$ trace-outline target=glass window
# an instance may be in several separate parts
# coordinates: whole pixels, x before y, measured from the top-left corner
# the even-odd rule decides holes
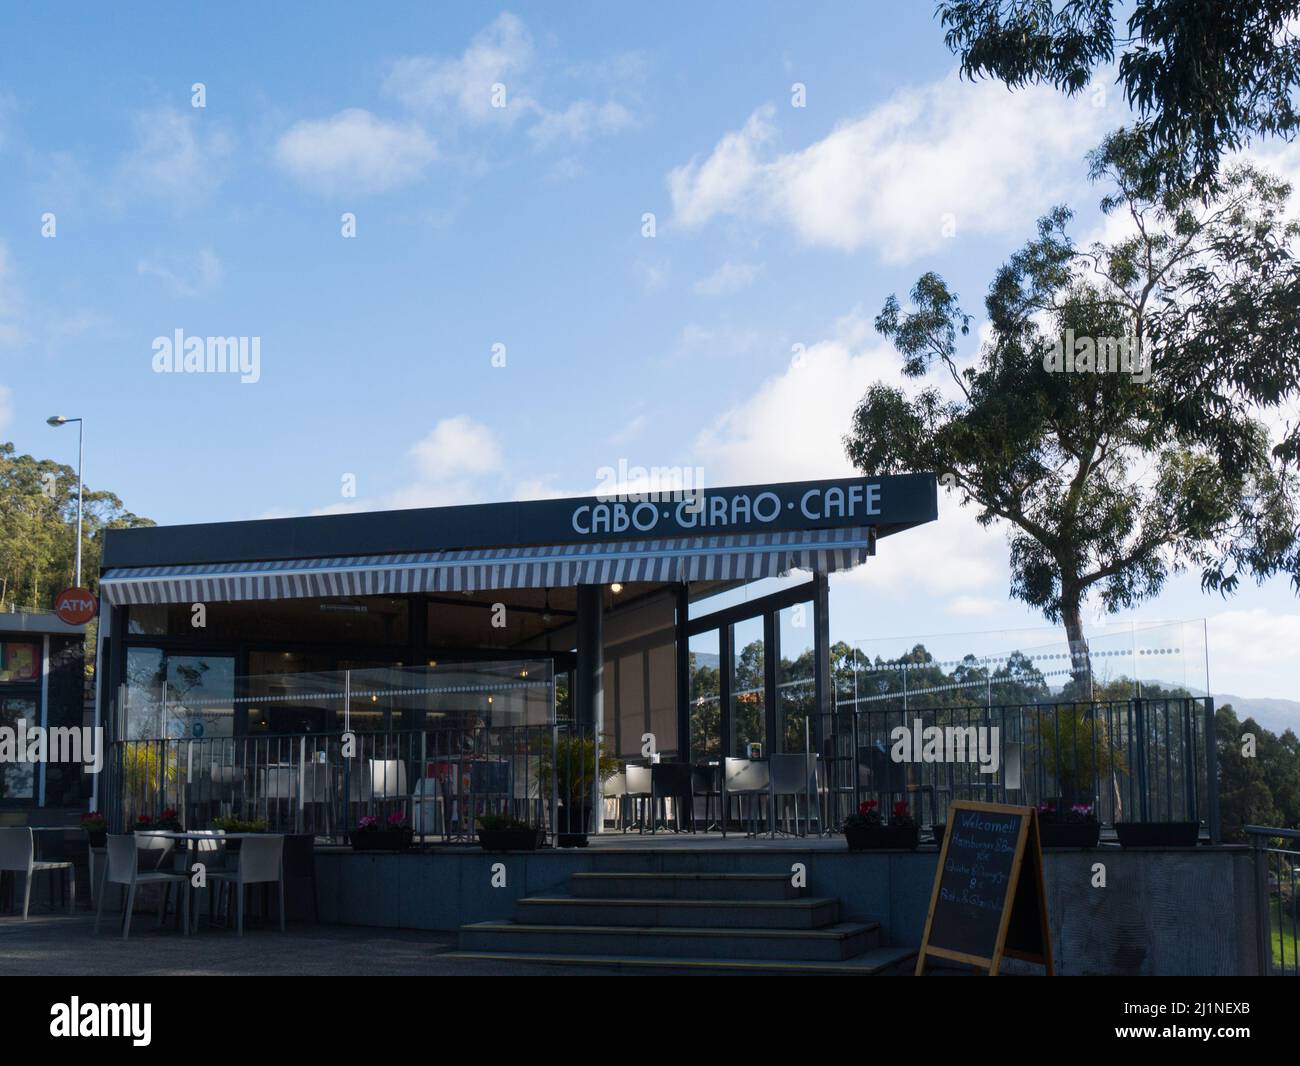
[[[689,720],[690,730],[690,753],[692,760],[719,756],[722,751],[721,726],[719,633],[716,629],[689,638],[690,698]]]
[[[33,642],[0,641],[0,683],[11,682],[19,683],[39,680],[41,668],[41,645]]]
[[[35,763],[6,760],[0,763],[0,800],[33,800],[35,793]],[[22,721],[24,729],[38,726],[36,700],[29,698],[0,697],[0,727],[18,731]]]
[[[814,751],[815,723],[812,718],[816,714],[814,649],[813,603],[801,603],[780,611],[777,617],[780,655],[776,665],[778,728],[784,752]]]
[[[751,744],[761,745],[762,754],[767,755],[765,704],[765,679],[763,622],[761,616],[734,624],[732,631],[733,649],[731,707],[735,744],[733,755],[743,757],[748,756]]]
[[[124,738],[227,737],[233,735],[235,661],[233,656],[171,655],[156,648],[129,648],[127,654],[127,678],[122,720]]]

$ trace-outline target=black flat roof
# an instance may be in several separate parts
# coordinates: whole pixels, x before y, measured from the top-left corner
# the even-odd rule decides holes
[[[101,569],[375,555],[708,535],[872,526],[881,537],[937,518],[937,483],[934,474],[907,474],[703,489],[698,505],[678,497],[656,501],[626,497],[588,497],[335,514],[305,517],[107,530]]]

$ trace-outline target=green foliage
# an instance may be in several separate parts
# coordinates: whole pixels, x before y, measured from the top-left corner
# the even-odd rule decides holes
[[[486,813],[477,817],[475,825],[479,829],[491,832],[502,831],[529,831],[538,828],[533,824],[508,814]]]
[[[75,468],[48,460],[38,460],[29,455],[16,455],[13,443],[0,442],[0,611],[14,607],[48,609],[54,595],[74,582],[77,481]],[[111,492],[83,490],[83,581],[95,591],[104,530],[154,524],[125,510],[120,499]]]
[[[264,819],[255,819],[247,820],[232,816],[222,816],[212,820],[213,828],[228,834],[235,833],[264,833],[268,831],[268,822]]]
[[[596,768],[594,738],[565,733],[560,735],[552,750],[552,744],[549,740],[543,753],[539,773],[540,783],[544,794],[549,794],[554,773],[558,795],[571,804],[580,804],[589,799],[594,785],[593,772]],[[613,745],[607,741],[602,744],[599,766],[600,782],[605,782],[620,771],[621,765],[617,757],[609,752]]]
[[[1244,826],[1252,824],[1286,828],[1300,828],[1300,739],[1289,728],[1278,737],[1250,718],[1240,721],[1230,703],[1216,709],[1216,724],[1218,744],[1220,822],[1223,840],[1233,842],[1245,842]],[[1245,738],[1248,734],[1254,737],[1254,756],[1245,753]]]
[[[1230,594],[1243,578],[1289,573],[1300,589],[1300,486],[1291,462],[1300,458],[1300,427],[1273,448],[1259,415],[1280,414],[1300,392],[1300,266],[1292,253],[1300,228],[1285,214],[1289,187],[1248,166],[1229,170],[1208,207],[1188,193],[1151,198],[1142,181],[1140,149],[1129,136],[1115,135],[1093,154],[1092,174],[1109,185],[1102,208],[1125,213],[1130,235],[1081,249],[1067,233],[1071,214],[1064,206],[1040,220],[1037,234],[996,273],[985,300],[990,332],[973,365],[964,365],[957,348],[971,321],[941,277],[925,273],[912,290],[910,311],[891,295],[875,325],[899,350],[905,375],[945,378],[944,392],[932,381],[912,397],[883,383],[870,387],[856,411],[844,446],[855,466],[871,475],[933,469],[977,511],[981,524],[1007,524],[1013,595],[1064,626],[1072,647],[1082,647],[1081,605],[1092,595],[1111,613],[1158,595],[1170,573],[1192,568],[1206,589]],[[1132,338],[1150,357],[1149,381],[1134,373],[1050,372],[1043,356],[1069,329],[1079,338]]]
[[[1300,45],[1294,29],[1300,3],[1290,0],[1133,0],[1124,34],[1116,36],[1117,3],[1108,0],[945,0],[937,6],[948,47],[959,56],[965,77],[991,76],[1014,88],[1044,82],[1072,95],[1086,89],[1095,71],[1112,65],[1119,51],[1118,81],[1138,119],[1129,133],[1142,147],[1144,180],[1151,186],[1210,194],[1216,189],[1220,159],[1261,134],[1291,138],[1300,125],[1295,93],[1300,84]]]
[[[1036,725],[1040,757],[1048,773],[1054,777],[1068,806],[1091,794],[1093,783],[1098,780],[1104,789],[1111,772],[1124,772],[1126,766],[1122,750],[1112,742],[1104,720],[1087,703],[1057,709],[1056,714],[1043,717]]]

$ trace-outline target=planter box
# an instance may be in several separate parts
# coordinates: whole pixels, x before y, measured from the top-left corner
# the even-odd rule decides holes
[[[850,851],[888,849],[915,850],[919,844],[919,826],[892,826],[887,825],[872,828],[843,830]]]
[[[484,850],[495,851],[533,851],[541,847],[545,839],[545,830],[539,829],[507,830],[478,830],[479,841]]]
[[[413,841],[413,832],[410,828],[399,830],[364,830],[352,832],[349,839],[354,851],[406,851]]]
[[[1056,822],[1048,820],[1040,820],[1039,825],[1042,846],[1046,848],[1092,848],[1098,845],[1100,833],[1100,823],[1096,821],[1074,822]]]
[[[1121,846],[1128,847],[1193,847],[1197,844],[1199,833],[1199,824],[1194,822],[1117,822],[1114,827]]]
[[[89,846],[93,848],[106,848],[106,842],[107,830],[97,830],[93,831],[87,830],[86,834]]]

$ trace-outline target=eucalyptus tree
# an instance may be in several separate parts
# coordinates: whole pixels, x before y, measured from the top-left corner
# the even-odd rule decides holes
[[[1154,194],[1145,178],[1148,151],[1142,139],[1121,130],[1091,155],[1092,176],[1110,185],[1101,205],[1121,235],[1080,246],[1070,235],[1071,211],[1059,207],[1038,222],[1037,233],[996,272],[986,295],[987,337],[969,365],[957,352],[973,321],[941,276],[927,272],[913,286],[909,309],[891,295],[874,323],[901,353],[903,374],[924,383],[910,393],[882,383],[869,388],[854,414],[845,449],[857,468],[872,473],[933,469],[987,525],[1004,522],[1010,537],[1011,594],[1064,626],[1080,681],[1088,674],[1081,610],[1090,597],[1111,613],[1157,595],[1172,572],[1197,571],[1204,589],[1230,594],[1243,579],[1289,573],[1300,589],[1295,461],[1300,455],[1300,430],[1278,420],[1300,391],[1300,269],[1290,247],[1300,231],[1285,210],[1290,187],[1247,165],[1228,169],[1208,203],[1192,190]]]
[[[1136,117],[1130,132],[1145,143],[1146,177],[1161,188],[1192,189],[1206,196],[1217,186],[1221,157],[1263,134],[1291,138],[1300,126],[1296,90],[1300,83],[1300,0],[1134,0],[1130,5],[1107,0],[943,0],[936,7],[948,47],[960,58],[962,73],[971,78],[990,76],[1013,88],[1036,83],[1047,83],[1071,95],[1085,90],[1096,72],[1117,62],[1116,79]],[[1120,7],[1128,8],[1128,18],[1120,25]]]

